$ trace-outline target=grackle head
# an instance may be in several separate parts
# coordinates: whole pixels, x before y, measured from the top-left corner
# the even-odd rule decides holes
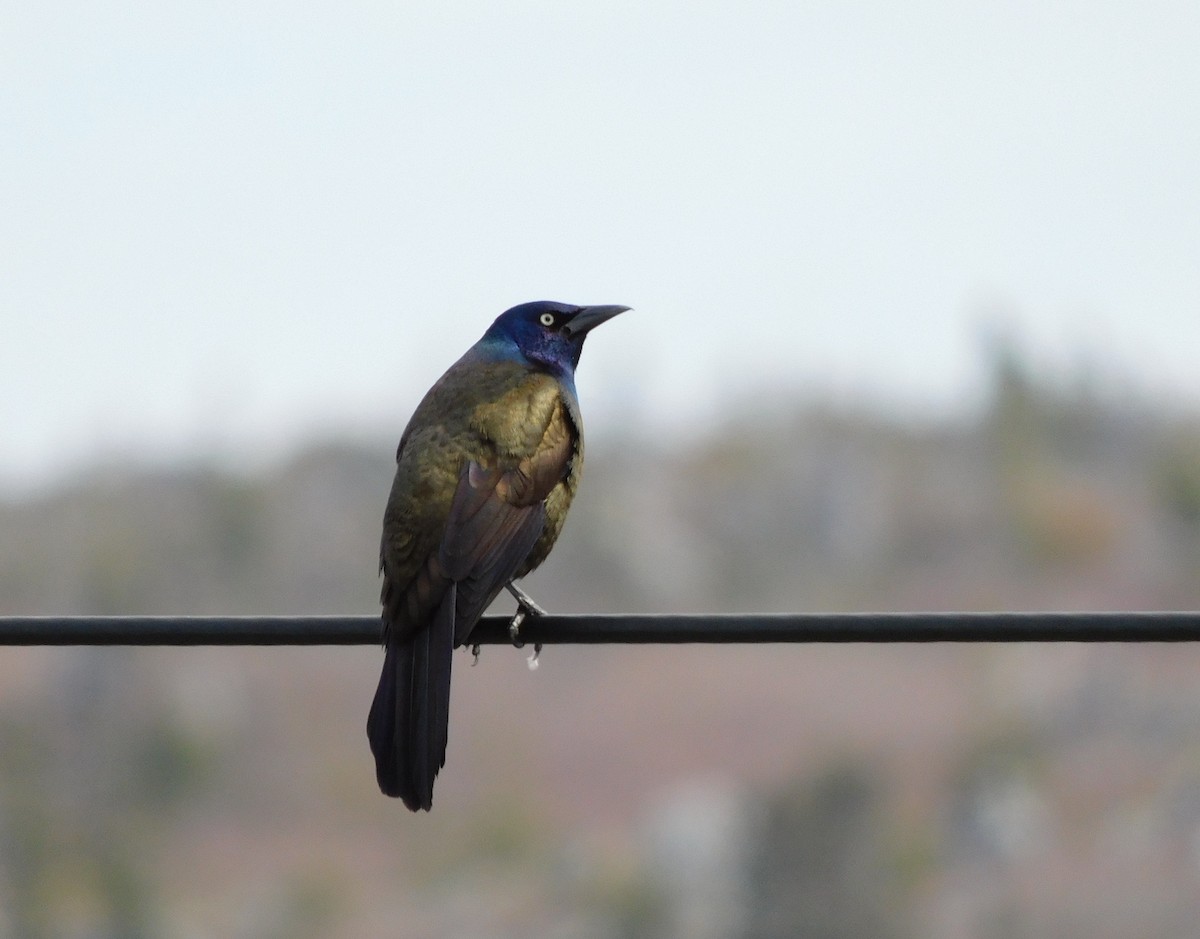
[[[482,342],[542,366],[554,373],[570,377],[578,364],[586,335],[592,328],[631,308],[619,305],[577,306],[551,301],[535,301],[513,307],[499,316],[484,335]]]

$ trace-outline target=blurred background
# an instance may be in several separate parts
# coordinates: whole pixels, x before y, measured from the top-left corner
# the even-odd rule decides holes
[[[590,439],[586,479],[558,549],[526,586],[554,612],[1200,608],[1200,8],[1192,3],[830,4],[447,2],[423,9],[390,4],[50,3],[0,8],[0,614],[376,613],[377,534],[398,436],[422,392],[507,306],[537,297],[635,307],[591,338],[578,379]],[[0,937],[558,937],[978,939],[1192,937],[1200,910],[1200,650],[1185,645],[932,647],[548,648],[535,674],[514,649],[457,657],[449,752],[431,815],[415,817],[377,792],[364,727],[382,656],[377,649],[0,649]]]

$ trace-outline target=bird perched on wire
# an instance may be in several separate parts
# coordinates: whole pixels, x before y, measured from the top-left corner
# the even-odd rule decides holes
[[[434,779],[445,761],[453,648],[469,642],[472,629],[500,590],[510,589],[520,604],[515,624],[528,613],[540,612],[513,583],[543,562],[556,541],[579,482],[583,461],[582,426],[574,378],[585,338],[593,328],[630,308],[617,305],[583,307],[540,300],[516,306],[500,315],[482,337],[431,388],[416,409],[398,444],[396,472],[384,516],[380,556],[385,660],[367,726],[379,787],[414,811],[431,809]]]

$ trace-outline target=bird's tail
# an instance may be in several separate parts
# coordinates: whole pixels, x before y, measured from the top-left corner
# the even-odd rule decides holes
[[[384,795],[401,798],[406,806],[413,811],[431,809],[434,779],[445,762],[455,613],[455,587],[451,584],[427,627],[419,629],[406,641],[388,639],[383,669],[367,722],[367,732],[375,759],[377,780]]]

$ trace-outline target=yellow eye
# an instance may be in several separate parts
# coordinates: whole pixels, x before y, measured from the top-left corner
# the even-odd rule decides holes
[[[555,317],[552,313],[546,312],[540,315],[540,321],[543,326],[549,327],[553,325],[555,321]]]

